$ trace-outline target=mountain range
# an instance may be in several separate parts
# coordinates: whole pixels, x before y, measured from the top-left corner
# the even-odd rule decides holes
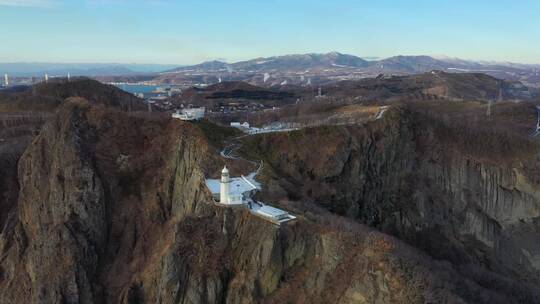
[[[69,74],[76,76],[98,76],[121,75],[126,75],[146,73],[154,73],[169,69],[176,67],[176,65],[158,64],[129,64],[107,63],[55,63],[33,62],[19,62],[15,63],[0,63],[0,73],[18,77],[26,77],[41,76],[46,73],[53,76],[63,76]]]
[[[370,66],[370,62],[359,57],[333,52],[325,54],[300,54],[260,58],[230,64],[220,61],[215,61],[205,62],[197,65],[177,68],[167,72],[206,71],[204,72],[219,71],[272,71],[303,71],[307,69],[315,69],[339,67],[340,68],[364,68]]]
[[[484,73],[504,80],[520,81],[526,85],[536,87],[540,86],[540,65],[472,61],[446,57],[414,56],[397,56],[379,60],[367,60],[356,56],[334,52],[324,54],[305,54],[278,56],[255,59],[233,63],[228,63],[221,61],[212,61],[190,66],[180,67],[160,73],[156,81],[166,83],[191,84],[198,83],[213,83],[226,80],[233,81],[246,81],[253,84],[269,86],[290,84],[301,85],[317,85],[326,84],[342,80],[348,80],[375,77],[381,74],[392,75],[405,75],[421,73],[437,70],[453,73],[472,72]]]
[[[70,75],[95,77],[108,82],[113,75],[115,81],[130,81],[134,75],[144,75],[146,80],[151,80],[157,83],[186,85],[211,84],[223,81],[244,81],[255,85],[276,86],[288,84],[303,85],[322,85],[343,80],[350,80],[375,77],[381,74],[390,75],[405,75],[422,73],[437,70],[453,73],[472,72],[484,73],[500,79],[519,81],[530,87],[540,87],[540,65],[500,62],[473,61],[447,57],[415,56],[398,56],[377,60],[369,60],[353,55],[332,52],[324,54],[313,53],[266,57],[232,63],[221,61],[211,61],[189,66],[182,66],[163,64],[89,64],[23,63],[0,63],[0,74],[7,73],[12,76],[25,77],[37,76],[46,73],[50,75]]]

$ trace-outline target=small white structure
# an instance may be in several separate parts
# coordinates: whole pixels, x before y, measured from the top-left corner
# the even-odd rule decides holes
[[[289,219],[289,213],[283,210],[279,209],[266,205],[259,208],[256,212],[260,215],[266,217],[279,222],[279,221]]]
[[[49,83],[48,82],[49,77],[48,74],[45,74],[45,83]]]
[[[194,108],[177,110],[174,114],[173,112],[172,116],[173,118],[180,119],[186,121],[193,121],[202,119],[205,115],[205,108],[203,107],[201,108]]]
[[[5,82],[5,87],[8,87],[9,85],[9,79],[8,74],[5,74],[4,77],[4,81],[5,79],[4,84]]]
[[[248,129],[250,128],[250,124],[247,122],[242,123],[238,122],[231,122],[230,125],[232,127],[240,129]]]
[[[322,87],[319,87],[318,89],[318,93],[316,97],[317,98],[322,98],[323,96],[322,91]]]

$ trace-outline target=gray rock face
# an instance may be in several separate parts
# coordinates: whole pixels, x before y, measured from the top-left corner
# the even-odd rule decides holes
[[[82,151],[86,135],[74,127],[80,120],[79,114],[75,111],[68,114],[66,121],[57,121],[47,126],[22,157],[19,167],[19,181],[21,188],[19,195],[17,222],[13,224],[14,232],[6,228],[2,234],[3,246],[2,250],[8,257],[9,266],[4,274],[6,280],[11,281],[13,290],[28,288],[27,300],[35,303],[65,301],[69,303],[91,303],[93,298],[91,280],[94,275],[98,257],[98,248],[104,244],[106,235],[106,224],[104,218],[104,197],[101,181],[93,171],[91,160]],[[26,262],[23,269],[13,261],[22,257]],[[10,243],[17,240],[19,246],[9,247]],[[2,302],[19,302],[16,297]]]
[[[260,136],[245,145],[261,149],[249,153],[257,153],[271,169],[273,175],[284,178],[268,183],[285,190],[290,199],[315,203],[335,213],[348,216],[397,236],[425,250],[435,257],[448,260],[457,265],[464,274],[487,286],[496,285],[502,291],[523,302],[535,302],[540,292],[540,270],[538,266],[540,247],[539,239],[540,199],[539,195],[540,185],[527,176],[524,166],[540,167],[537,162],[526,161],[512,163],[494,162],[457,150],[455,144],[440,142],[443,137],[433,125],[420,124],[408,111],[389,111],[384,119],[360,127],[324,128],[303,130],[291,136],[280,134]]]
[[[161,161],[164,165],[164,173],[153,177],[162,184],[151,192],[138,189],[139,198],[133,199],[132,184],[123,180],[133,169],[124,164],[111,168],[112,155],[103,155],[102,146],[116,151],[108,142],[109,130],[115,135],[118,130],[111,126],[111,117],[104,118],[99,115],[126,115],[118,113],[102,113],[103,109],[90,107],[85,101],[75,100],[61,109],[53,120],[46,125],[21,158],[19,165],[19,176],[20,190],[17,209],[4,229],[0,238],[3,273],[0,297],[2,303],[101,303],[109,297],[102,283],[102,276],[114,278],[116,259],[126,264],[133,262],[124,256],[126,250],[137,246],[138,236],[146,219],[160,223],[174,216],[184,216],[196,208],[198,202],[206,198],[200,187],[202,176],[197,166],[197,158],[204,154],[193,152],[194,144],[177,140],[169,145],[169,156]],[[132,210],[123,210],[127,203],[138,204],[143,196],[152,196],[157,205],[130,207],[144,214],[139,217],[128,219]],[[118,234],[124,236],[126,242],[119,241]],[[121,248],[128,242],[132,242],[128,248]],[[186,210],[176,210],[182,205]]]
[[[540,202],[538,195],[538,186],[528,181],[519,168],[501,167],[483,163],[472,159],[456,157],[442,161],[422,163],[422,171],[432,190],[442,194],[444,198],[440,204],[433,204],[433,198],[427,193],[417,189],[414,194],[417,209],[423,222],[422,230],[442,224],[446,238],[464,246],[470,260],[478,262],[507,276],[519,278],[526,286],[530,283],[537,284],[540,280],[540,269],[538,265],[540,250],[539,235]],[[441,216],[441,209],[446,211]]]
[[[19,159],[32,140],[36,133],[44,123],[45,119],[49,116],[48,113],[33,112],[29,114],[23,113],[9,113],[0,113],[0,208],[0,227],[4,226],[12,210],[16,204],[19,187],[17,179],[17,165]]]

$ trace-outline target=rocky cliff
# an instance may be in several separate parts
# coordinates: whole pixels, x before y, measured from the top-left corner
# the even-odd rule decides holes
[[[19,187],[17,179],[17,167],[18,161],[25,150],[50,114],[48,113],[10,113],[6,114],[0,113],[0,227],[3,227],[12,209],[16,204]]]
[[[65,98],[72,96],[82,96],[94,103],[125,110],[130,109],[134,110],[147,108],[142,101],[129,94],[111,86],[103,85],[95,81],[87,79],[79,79],[68,82],[60,80],[56,80],[46,84],[42,83],[31,87],[22,86],[4,90],[0,92],[0,228],[4,226],[9,217],[13,216],[12,209],[17,207],[17,200],[19,189],[19,182],[17,178],[17,167],[21,156],[38,133],[45,122],[52,116],[54,111],[63,103]]]
[[[522,105],[509,107],[484,129],[483,122],[471,126],[462,117],[457,119],[440,107],[435,117],[412,107],[403,107],[392,110],[380,120],[361,126],[327,127],[304,130],[288,134],[263,135],[245,140],[244,153],[250,157],[261,157],[266,163],[265,179],[269,187],[262,197],[290,201],[300,201],[314,203],[334,213],[350,217],[398,237],[426,251],[436,258],[449,261],[457,266],[461,273],[485,286],[495,286],[515,301],[530,303],[538,301],[540,274],[538,260],[540,256],[539,229],[540,208],[537,152],[538,144],[518,132],[509,133],[514,125],[496,126],[504,122],[503,115],[513,116],[516,121],[530,121],[534,125],[535,108]],[[525,117],[517,117],[520,112],[527,113]],[[515,112],[502,114],[509,109]],[[461,109],[463,114],[469,109]]]
[[[133,115],[90,104],[82,99],[72,99],[60,108],[53,119],[46,124],[21,157],[17,175],[20,191],[0,235],[0,302],[5,303],[421,303],[430,302],[465,303],[508,303],[513,300],[503,293],[482,286],[462,275],[448,263],[436,261],[408,245],[364,226],[313,207],[289,205],[301,218],[280,228],[251,215],[245,210],[227,209],[214,205],[204,185],[204,163],[212,158],[202,131],[194,125],[177,121]]]

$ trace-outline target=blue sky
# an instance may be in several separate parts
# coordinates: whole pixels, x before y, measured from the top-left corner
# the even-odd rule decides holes
[[[362,56],[388,57],[395,55],[444,55],[469,59],[540,63],[540,1],[534,0],[346,0],[140,0],[0,0],[0,20],[3,25],[0,34],[0,62],[22,61],[152,63],[190,64],[213,59],[235,61],[257,57],[298,53],[337,51]]]

